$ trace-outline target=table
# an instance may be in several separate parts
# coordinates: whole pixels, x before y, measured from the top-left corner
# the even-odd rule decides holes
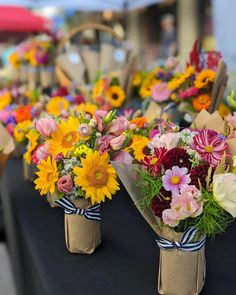
[[[155,235],[139,213],[123,188],[114,198],[112,202],[106,202],[102,207],[102,230],[103,242],[93,255],[81,255],[69,253],[66,249],[64,239],[63,211],[59,208],[50,208],[46,200],[35,191],[32,183],[24,182],[22,174],[22,165],[20,159],[10,159],[3,175],[1,188],[7,235],[16,284],[19,295],[72,295],[155,295],[157,284],[158,256],[159,251],[155,243]],[[227,234],[221,236],[212,243],[208,241],[206,254],[207,258],[207,280],[202,295],[235,295],[236,244],[236,224],[233,224],[229,229]]]

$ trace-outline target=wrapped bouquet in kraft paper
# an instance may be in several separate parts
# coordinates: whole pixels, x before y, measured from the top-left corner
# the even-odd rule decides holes
[[[158,236],[156,242],[160,250],[158,285],[158,294],[173,295],[199,295],[205,283],[206,274],[205,253],[206,237],[212,238],[216,235],[224,232],[226,228],[236,217],[236,172],[233,162],[236,152],[231,148],[230,141],[226,135],[209,129],[186,129],[180,130],[179,127],[167,122],[162,122],[152,130],[150,138],[143,139],[141,138],[134,150],[126,149],[134,159],[132,164],[111,162],[119,177],[133,201],[142,215]],[[137,158],[137,148],[140,151]]]
[[[59,119],[56,121],[52,118],[42,118],[37,121],[35,125],[38,131],[42,134],[46,135],[35,155],[38,161],[35,184],[41,195],[48,194],[54,198],[54,202],[64,210],[65,243],[68,250],[73,253],[90,254],[94,252],[101,242],[101,223],[100,204],[107,199],[112,199],[112,197],[119,189],[119,185],[116,179],[117,175],[115,170],[110,163],[110,157],[117,156],[127,139],[126,131],[129,126],[129,122],[123,117],[118,117],[115,111],[110,112],[98,110],[94,114],[93,118],[87,114],[77,112],[74,116],[70,116],[66,119]]]
[[[0,175],[1,177],[4,168],[10,156],[13,152],[15,148],[14,141],[13,139],[5,128],[0,123]]]

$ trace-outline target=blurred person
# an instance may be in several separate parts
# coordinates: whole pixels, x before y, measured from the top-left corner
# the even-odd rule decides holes
[[[171,56],[175,56],[177,52],[177,43],[175,23],[175,17],[171,14],[165,14],[161,19],[161,29],[162,27],[161,37],[160,42],[161,40],[161,58],[165,59]]]

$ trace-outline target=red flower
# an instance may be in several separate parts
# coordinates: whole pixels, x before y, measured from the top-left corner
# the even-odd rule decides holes
[[[32,115],[31,112],[32,106],[28,105],[27,106],[23,106],[19,107],[16,111],[16,119],[17,123],[28,120],[31,120],[32,119]]]
[[[162,161],[162,163],[165,169],[170,169],[174,166],[176,166],[181,167],[179,168],[186,167],[189,171],[191,168],[191,163],[189,159],[189,155],[187,153],[185,149],[176,147],[168,151],[165,155]]]
[[[200,182],[204,189],[205,187],[206,189],[206,178],[208,174],[209,165],[207,164],[200,164],[191,170],[190,174],[191,182],[190,184],[195,186],[199,189],[200,189],[199,182]]]
[[[152,200],[151,206],[152,210],[155,215],[156,216],[160,218],[162,217],[162,213],[165,209],[169,209],[170,208],[171,198],[171,193],[166,191],[163,189],[162,188],[159,195],[154,197]]]
[[[141,163],[143,167],[151,173],[152,173],[153,176],[156,177],[160,169],[161,163],[162,165],[162,160],[165,155],[167,151],[167,149],[163,147],[159,148],[155,148],[154,150],[154,154],[153,155],[144,157],[144,159]]]
[[[210,164],[210,166],[215,167],[221,160],[228,146],[224,139],[223,139],[218,135],[212,135],[212,132],[209,130],[203,130],[193,138],[193,143],[191,147],[193,149],[197,151],[200,155],[202,159]]]

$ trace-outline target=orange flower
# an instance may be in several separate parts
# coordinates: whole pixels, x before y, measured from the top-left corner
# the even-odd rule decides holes
[[[130,121],[132,122],[129,123],[134,124],[139,128],[145,127],[143,126],[147,123],[147,119],[143,116],[143,117],[136,118]]]
[[[16,119],[17,123],[28,120],[31,120],[32,118],[31,112],[32,106],[28,105],[26,106],[22,106],[17,109],[16,114]]]
[[[210,96],[206,94],[204,94],[197,96],[193,101],[193,106],[195,110],[199,112],[204,109],[206,110],[210,107],[211,101],[211,100]]]

